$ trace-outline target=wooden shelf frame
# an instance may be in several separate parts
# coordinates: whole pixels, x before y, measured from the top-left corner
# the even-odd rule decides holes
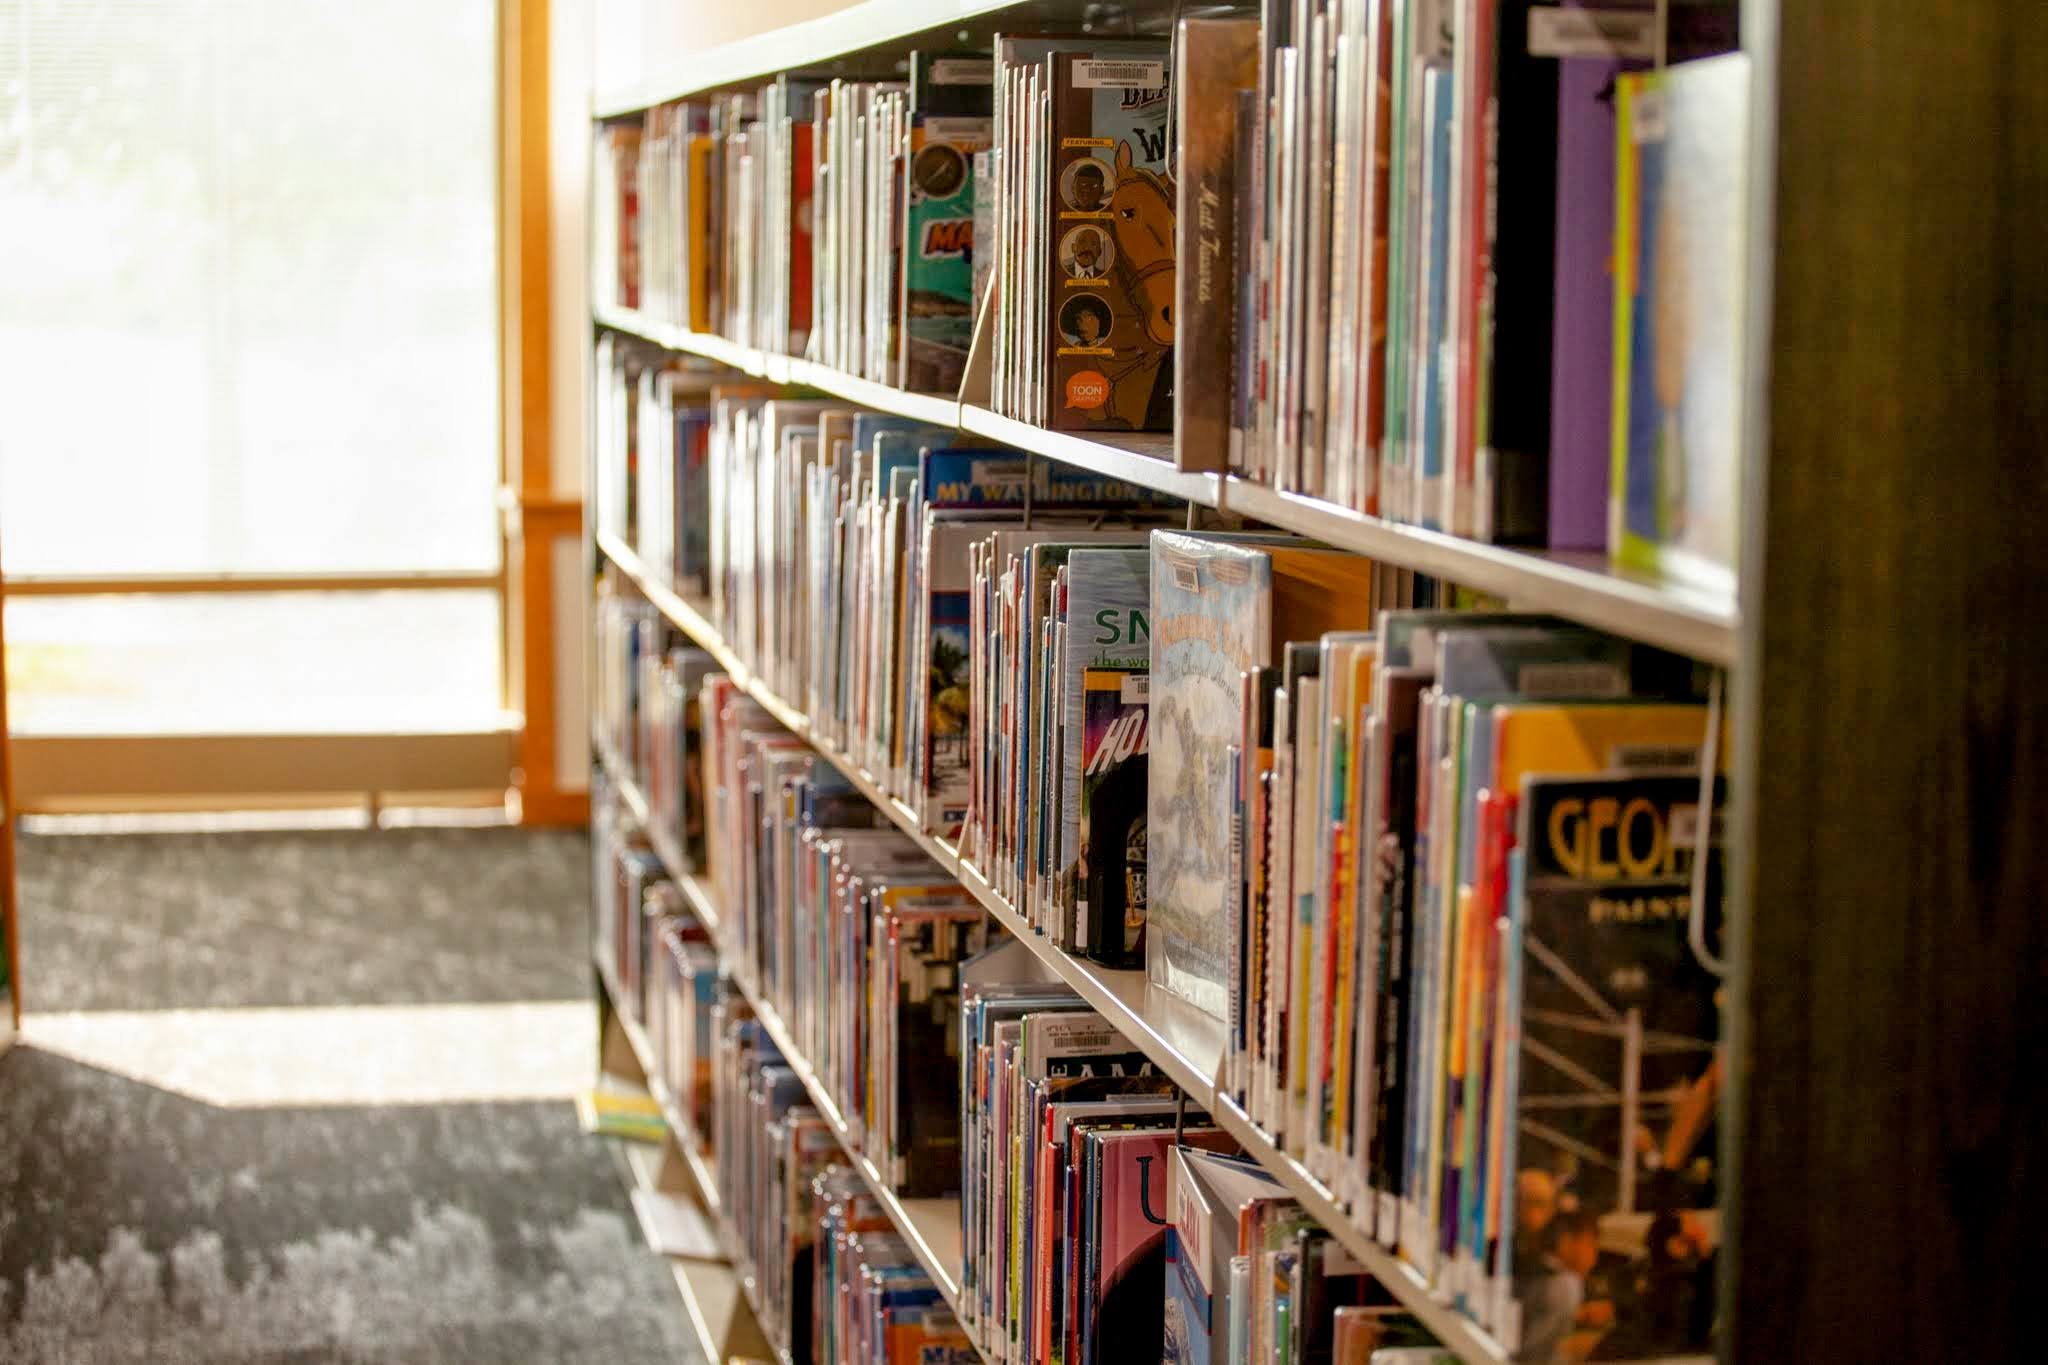
[[[805,361],[742,347],[719,337],[663,326],[631,310],[602,307],[594,312],[595,324],[674,353],[709,359],[756,377],[816,388],[861,406],[962,431],[1219,511],[1276,526],[1402,568],[1439,577],[1504,599],[1515,609],[1542,611],[1727,668],[1739,656],[1740,620],[1734,603],[1683,585],[1664,582],[1612,565],[1603,555],[1508,548],[1401,524],[1235,477],[1182,471],[1174,465],[1172,436],[1135,433],[1108,441],[1048,430],[942,395],[912,393]]]

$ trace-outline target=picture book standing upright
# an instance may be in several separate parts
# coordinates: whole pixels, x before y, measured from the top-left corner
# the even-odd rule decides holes
[[[1173,412],[1176,194],[1167,158],[1169,99],[1167,50],[1103,59],[1083,52],[1053,54],[1051,204],[1049,319],[1051,427],[1063,431],[1170,431]]]

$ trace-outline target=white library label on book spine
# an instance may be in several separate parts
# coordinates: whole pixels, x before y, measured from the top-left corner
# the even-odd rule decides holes
[[[1652,59],[1654,53],[1656,11],[1648,9],[1570,9],[1537,6],[1529,12],[1528,51],[1532,57],[1606,57]]]
[[[985,140],[990,136],[991,120],[986,118],[949,116],[929,116],[922,121],[928,140],[944,142],[968,142]]]
[[[1166,85],[1166,66],[1164,62],[1122,60],[1090,59],[1075,61],[1072,66],[1072,82],[1075,87],[1084,89],[1117,88],[1155,90]]]
[[[992,58],[941,58],[933,61],[929,71],[930,82],[935,85],[989,85],[993,81],[994,63]]]
[[[1634,142],[1639,145],[1662,142],[1666,135],[1667,124],[1663,90],[1643,87],[1634,96],[1632,130]]]

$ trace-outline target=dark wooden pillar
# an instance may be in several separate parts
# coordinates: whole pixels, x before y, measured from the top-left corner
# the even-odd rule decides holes
[[[1746,911],[1737,917],[1733,1104],[1724,1140],[1735,1185],[1725,1356],[1741,1362],[2005,1362],[2042,1352],[2048,1236],[2048,6],[2029,0],[1931,6],[1913,0],[1783,0],[1776,39],[1775,213],[1764,221],[1776,275],[1765,319],[1769,439],[1751,482],[1741,732]],[[1750,34],[1769,62],[1768,22]]]

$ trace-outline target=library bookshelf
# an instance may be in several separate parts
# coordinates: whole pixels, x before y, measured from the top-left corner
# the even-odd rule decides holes
[[[1360,1231],[1322,1183],[1273,1145],[1218,1086],[1224,1042],[1222,1023],[1147,983],[1145,972],[1106,970],[1048,945],[976,868],[944,840],[925,833],[914,811],[884,790],[871,773],[813,734],[804,715],[751,674],[698,610],[653,576],[633,551],[608,535],[599,537],[599,553],[633,582],[675,627],[686,634],[790,731],[803,738],[962,885],[1056,978],[1070,986],[1142,1051],[1185,1092],[1188,1102],[1234,1135],[1314,1215],[1449,1348],[1470,1362],[1506,1360],[1505,1351],[1473,1323],[1433,1298],[1412,1268]],[[958,1200],[896,1201],[867,1160],[855,1157],[856,1163],[944,1293],[956,1297],[960,1280]],[[843,1135],[846,1127],[768,1003],[745,991],[753,1007],[811,1092],[814,1104]],[[716,922],[716,908],[707,890],[691,876],[679,875],[693,901]],[[629,783],[620,784],[628,805],[645,811],[644,799]]]
[[[590,316],[596,329],[992,440],[1465,586],[1727,670],[1732,723],[1729,924],[1717,1354],[1722,1360],[2007,1358],[2033,1335],[2028,1263],[2048,1204],[2048,1094],[2010,1080],[2045,1041],[2023,987],[2048,970],[2034,891],[2048,875],[2048,842],[2017,834],[2048,821],[2048,728],[2039,720],[2048,662],[2029,623],[2048,619],[2048,486],[2034,452],[2048,421],[2048,388],[2017,377],[2048,373],[2048,278],[2019,224],[2048,181],[2037,152],[2007,156],[2010,128],[2048,125],[2048,14],[2019,0],[1993,0],[1977,23],[1929,26],[1906,0],[1835,11],[1744,0],[1739,28],[1754,66],[1745,243],[1739,592],[1726,600],[1619,571],[1602,558],[1499,548],[1380,519],[1238,478],[1177,469],[1170,438],[1084,439],[1019,423],[966,396],[916,393],[603,306]],[[614,537],[594,536],[591,551],[857,787],[1224,1127],[1467,1362],[1505,1359],[1503,1351],[1352,1224],[1335,1198],[1217,1092],[1220,1027],[1148,989],[1142,974],[1105,971],[1045,946],[985,879],[742,665],[704,613]],[[594,119],[625,118],[663,101],[749,85],[780,72],[877,75],[937,36],[962,45],[1082,16],[1081,5],[871,1],[718,49],[650,55],[645,79],[595,99]],[[890,1209],[937,1283],[958,1290],[958,1238],[937,1208]],[[1145,0],[1117,13],[1127,32],[1165,33],[1178,7]],[[683,878],[697,904],[717,918],[704,887]],[[1972,906],[1968,933],[1952,921],[1959,900]]]

